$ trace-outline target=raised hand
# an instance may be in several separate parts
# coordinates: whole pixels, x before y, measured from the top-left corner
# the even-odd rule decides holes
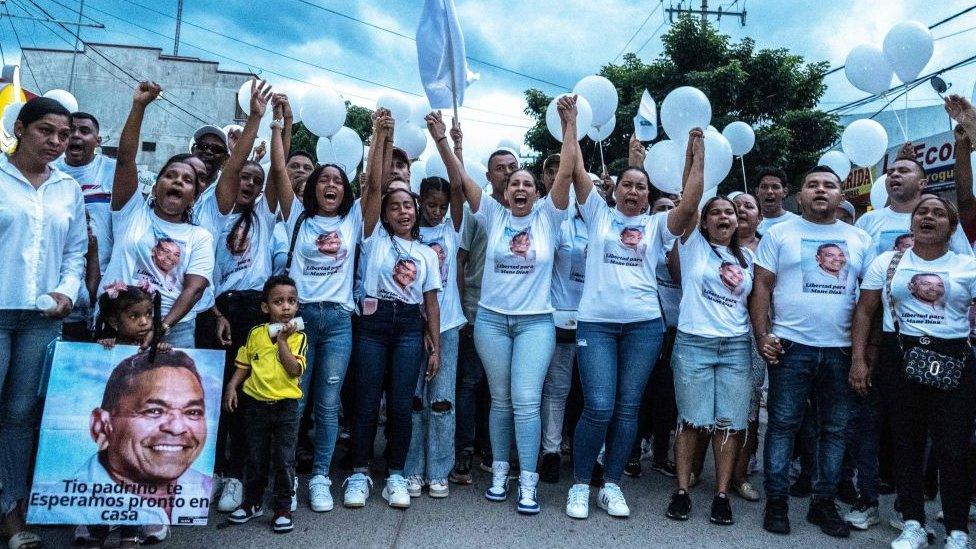
[[[143,81],[138,84],[135,90],[133,98],[134,103],[144,106],[146,106],[157,98],[158,98],[162,90],[159,84],[151,81]]]
[[[703,131],[699,128],[695,128],[689,131],[689,140],[686,155],[701,159],[704,157],[704,146]]]
[[[628,158],[629,156],[629,165],[634,166],[643,166],[646,155],[646,150],[641,142],[637,139],[636,134],[632,134],[629,143]]]
[[[251,79],[251,95],[249,105],[251,115],[255,115],[259,118],[265,114],[267,106],[272,96],[272,90],[270,84],[263,80]]]
[[[567,95],[559,99],[557,103],[557,109],[561,122],[565,125],[568,121],[577,119],[577,102],[575,94],[571,96]]]
[[[459,124],[458,120],[455,118],[452,123],[452,126],[450,131],[450,135],[456,149],[462,148],[463,133]]]
[[[425,117],[427,128],[432,138],[437,142],[443,137],[445,137],[446,131],[446,124],[443,120],[442,114],[438,111],[433,111]]]
[[[976,121],[976,109],[966,98],[954,94],[944,98],[944,106],[947,113],[952,119],[959,123],[971,122]]]

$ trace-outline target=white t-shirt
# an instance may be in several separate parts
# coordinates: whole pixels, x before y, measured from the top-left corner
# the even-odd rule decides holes
[[[437,295],[440,309],[440,329],[443,332],[463,325],[467,322],[462,310],[457,279],[457,258],[461,237],[460,231],[456,231],[452,220],[446,218],[441,224],[435,227],[420,227],[420,241],[431,248],[438,260],[440,281],[442,291]]]
[[[757,232],[762,235],[765,235],[768,230],[773,226],[793,219],[799,217],[798,215],[792,212],[786,211],[783,215],[776,217],[769,218],[765,217],[761,220],[757,228]]]
[[[287,258],[288,249],[291,235],[288,232],[288,225],[283,221],[277,221],[273,230],[272,245],[272,252],[273,274],[276,275],[283,274]]]
[[[269,210],[267,201],[261,197],[254,203],[252,223],[245,239],[243,234],[244,224],[238,227],[234,251],[228,245],[228,235],[241,217],[241,213],[220,214],[215,193],[205,198],[196,213],[200,225],[210,231],[214,238],[216,263],[214,275],[215,295],[230,291],[261,290],[272,273],[271,251],[275,221],[275,214]]]
[[[476,217],[485,227],[488,235],[486,256],[479,305],[495,312],[508,315],[525,315],[553,313],[550,296],[555,247],[558,243],[559,229],[568,212],[556,208],[548,197],[539,200],[541,204],[524,217],[516,217],[506,208],[486,193],[482,198]]]
[[[891,289],[899,319],[899,329],[902,334],[917,337],[925,335],[946,339],[968,337],[970,330],[968,316],[970,305],[976,295],[976,258],[950,251],[938,259],[927,261],[907,250],[898,265],[892,280]],[[894,329],[888,302],[890,298],[886,286],[887,271],[895,252],[889,251],[878,256],[871,264],[861,285],[862,290],[881,290],[884,310],[884,331],[894,333]]]
[[[161,219],[153,213],[147,202],[139,193],[135,193],[120,211],[113,212],[114,245],[111,259],[102,280],[101,287],[119,280],[131,286],[147,280],[161,293],[161,312],[165,317],[182,291],[185,275],[197,275],[205,277],[211,286],[215,260],[213,238],[209,231],[199,226],[186,223],[172,223]],[[195,319],[196,311],[191,309],[182,320]],[[100,287],[99,295],[105,291]]]
[[[696,227],[685,243],[680,244],[679,253],[683,291],[680,303],[678,329],[683,332],[703,337],[731,337],[744,335],[749,332],[749,318],[747,300],[752,288],[754,254],[747,248],[740,248],[747,267],[742,267],[739,261],[726,246],[711,245]]]
[[[626,323],[652,320],[661,317],[655,269],[662,251],[671,248],[677,236],[670,233],[667,226],[667,212],[661,212],[653,215],[643,214],[632,217],[625,216],[615,208],[611,208],[597,192],[591,192],[585,204],[580,204],[580,212],[587,226],[588,238],[588,250],[586,256],[585,283],[577,317],[580,321],[593,322]]]
[[[361,241],[363,221],[361,208],[356,201],[345,217],[334,216],[328,217],[317,215],[306,218],[299,230],[289,274],[295,280],[300,303],[330,302],[337,303],[350,312],[354,310],[352,291],[356,245]],[[289,244],[297,221],[304,208],[296,198],[293,202],[287,225],[287,240]]]
[[[370,237],[362,241],[361,248],[362,255],[361,260],[366,266],[363,285],[366,296],[389,301],[398,301],[409,304],[422,304],[424,292],[441,289],[441,275],[438,257],[430,247],[417,240],[410,241],[375,230]]]
[[[858,282],[875,256],[874,246],[869,235],[860,229],[839,221],[826,225],[813,223],[798,217],[793,220],[775,225],[762,238],[756,254],[755,264],[773,272],[777,276],[772,298],[773,333],[779,337],[811,346],[822,347],[850,347],[850,326],[857,293]]]
[[[112,250],[112,228],[111,195],[113,187],[116,164],[116,160],[98,153],[90,163],[83,166],[71,166],[66,163],[63,156],[54,163],[55,167],[71,176],[80,184],[87,213],[90,219],[90,225],[93,232],[98,241],[98,252],[100,273],[104,273],[108,265]]]
[[[667,261],[669,249],[662,247],[655,269],[655,273],[659,300],[662,316],[666,324],[665,328],[678,326],[679,314],[679,307],[682,296],[682,288],[679,282],[674,281],[668,268]]]
[[[556,251],[551,292],[552,304],[556,310],[572,311],[577,310],[583,291],[585,276],[585,266],[587,247],[587,235],[586,226],[581,217],[575,214],[576,207],[572,207],[574,213],[572,217],[563,221],[560,228],[558,247]]]
[[[882,209],[869,211],[856,220],[855,226],[867,232],[872,238],[877,255],[894,249],[897,243],[903,251],[914,243],[910,236],[911,214],[894,212],[889,206]],[[958,254],[973,256],[973,250],[960,225],[958,225],[950,240],[950,250]],[[900,239],[903,235],[908,238]]]

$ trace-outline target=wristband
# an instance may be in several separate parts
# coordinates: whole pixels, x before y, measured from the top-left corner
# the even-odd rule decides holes
[[[442,136],[436,140],[436,143],[438,143],[442,141],[442,140],[446,140],[447,138],[446,136]]]
[[[279,118],[273,120],[270,125],[271,128],[278,128],[280,129],[284,127],[284,124],[283,119]]]

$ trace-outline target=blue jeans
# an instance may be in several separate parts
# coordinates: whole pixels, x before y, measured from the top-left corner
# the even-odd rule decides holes
[[[43,387],[45,356],[49,344],[60,335],[61,321],[48,318],[36,311],[26,310],[0,310],[0,511],[5,515],[22,499],[27,496],[29,481],[28,475],[38,426],[40,421]]]
[[[584,406],[574,434],[573,454],[574,474],[577,482],[588,483],[601,448],[606,443],[605,480],[615,483],[619,482],[637,433],[637,417],[646,383],[653,369],[664,338],[664,326],[661,317],[650,321],[622,323],[579,322],[577,330],[577,349],[579,360],[579,371],[584,400]]]
[[[881,403],[878,387],[871,386],[866,397],[855,395],[852,413],[849,421],[846,438],[846,451],[841,476],[841,480],[853,480],[856,471],[858,496],[867,503],[878,504],[878,455],[880,443]]]
[[[675,395],[679,421],[694,428],[723,430],[727,433],[745,430],[748,425],[749,406],[752,390],[752,381],[750,373],[752,340],[748,334],[734,337],[703,337],[679,331],[676,335],[671,364],[674,376]]]
[[[177,349],[191,349],[195,348],[195,336],[196,318],[188,320],[183,320],[171,327],[169,332],[162,338],[162,341],[168,343]]]
[[[356,358],[356,371],[354,379],[356,409],[353,418],[350,443],[353,469],[364,472],[368,467],[370,454],[374,441],[381,397],[386,388],[387,423],[385,427],[389,452],[387,464],[391,474],[403,472],[411,440],[412,420],[411,406],[421,371],[425,371],[423,358],[425,353],[423,342],[424,325],[419,306],[392,301],[379,300],[376,312],[360,318],[355,346]]]
[[[768,424],[766,432],[764,454],[765,489],[768,498],[788,498],[789,475],[794,439],[801,426],[805,409],[811,397],[816,401],[816,461],[813,479],[813,493],[815,498],[833,498],[839,480],[845,445],[845,433],[855,395],[847,382],[851,363],[849,348],[822,348],[809,346],[783,339],[782,344],[784,352],[778,365],[769,366]]]
[[[479,307],[474,333],[475,343],[485,369],[491,396],[491,408],[489,418],[489,431],[494,461],[510,462],[510,445],[514,434],[522,471],[535,473],[541,441],[541,429],[540,410],[543,384],[555,346],[555,331],[552,314],[526,315],[504,315]]]
[[[574,343],[564,342],[557,342],[553,355],[548,368],[543,388],[541,414],[543,434],[542,447],[544,453],[560,453],[561,449],[563,426],[566,408],[566,403],[572,384],[573,363],[576,358],[575,331],[564,330],[563,332],[573,334]]]
[[[418,475],[427,479],[446,482],[454,463],[455,409],[455,393],[458,347],[458,339],[460,326],[440,333],[440,344],[441,362],[440,369],[434,378],[426,381],[426,352],[423,359],[412,408],[412,430],[410,446],[405,463],[404,476]]]
[[[313,407],[312,415],[314,424],[314,460],[312,474],[328,476],[338,434],[338,417],[340,406],[340,392],[353,348],[351,320],[351,314],[338,304],[329,302],[303,303],[300,307],[300,314],[305,324],[305,331],[308,341],[307,366],[301,380],[303,395],[298,404],[297,417],[301,418],[310,397]]]
[[[487,431],[489,408],[485,379],[484,368],[475,346],[473,336],[474,328],[471,324],[460,327],[457,366],[456,399],[455,405],[456,411],[455,447],[457,453],[469,448],[478,452],[490,450]]]

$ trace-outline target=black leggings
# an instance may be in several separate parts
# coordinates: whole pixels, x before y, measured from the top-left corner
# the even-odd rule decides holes
[[[890,420],[891,437],[893,442],[895,475],[903,520],[915,520],[924,525],[925,521],[923,485],[927,434],[932,440],[932,448],[939,470],[942,505],[947,533],[956,530],[968,533],[968,511],[972,491],[967,462],[968,448],[976,412],[976,360],[970,355],[958,387],[950,391],[942,391],[925,387],[910,381],[904,376],[902,354],[893,334],[885,333],[884,342],[880,349],[874,378]]]

